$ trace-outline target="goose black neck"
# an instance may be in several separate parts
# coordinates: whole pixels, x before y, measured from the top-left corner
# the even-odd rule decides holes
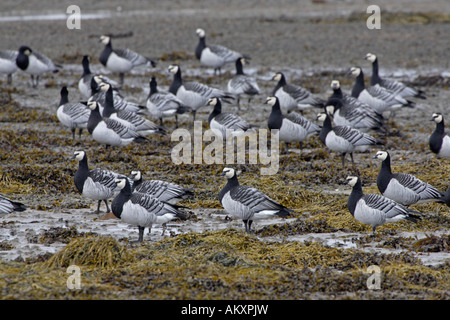
[[[127,178],[125,184],[125,185],[121,190],[118,195],[114,198],[111,204],[111,209],[113,213],[116,217],[120,219],[123,209],[123,204],[128,201],[131,197],[132,196],[132,192],[130,184]]]
[[[273,93],[274,96],[275,94],[275,92],[280,88],[286,85],[286,80],[284,74],[281,74],[281,77],[277,84],[277,85],[274,90]]]
[[[98,103],[96,107],[93,111],[92,109],[88,119],[87,128],[89,133],[92,134],[93,131],[99,122],[102,121],[102,117],[100,113]]]
[[[84,56],[82,60],[83,72],[83,76],[85,76],[91,74],[90,68],[89,65],[89,61],[87,56]]]
[[[195,54],[198,60],[199,58],[200,60],[203,49],[207,46],[206,45],[205,37],[200,37],[199,40],[198,44],[195,51]]]
[[[232,189],[238,186],[239,186],[239,182],[237,178],[237,177],[236,173],[233,177],[228,179],[227,183],[224,187],[220,192],[219,195],[219,200],[222,204],[222,200],[226,193],[230,191]]]
[[[90,85],[92,94],[93,96],[94,94],[99,92],[99,88],[97,83],[94,78],[93,76],[91,79],[91,81]]]
[[[103,112],[103,117],[108,117],[112,114],[116,112],[114,105],[113,90],[111,86],[110,86],[106,92],[105,97],[105,102]]]
[[[390,178],[392,175],[390,160],[390,155],[388,155],[386,159],[382,161],[380,171],[377,177],[377,184],[379,191],[383,194],[387,188],[388,184],[389,184]]]
[[[340,87],[336,89],[333,89],[333,95],[329,98],[343,98],[343,95],[341,87]]]
[[[18,67],[22,70],[28,69],[27,68],[29,64],[29,60],[28,55],[20,51],[19,52],[16,59],[16,63]]]
[[[444,119],[442,119],[442,121],[438,123],[436,123],[435,133],[436,132],[442,134],[446,133],[445,132],[445,128]]]
[[[372,64],[372,68],[371,83],[369,84],[374,85],[379,84],[381,80],[379,76],[378,59],[377,57],[374,62]]]
[[[272,130],[275,129],[280,129],[282,124],[283,117],[278,98],[275,103],[272,107],[271,113],[268,120],[268,128]]]
[[[109,56],[113,50],[112,48],[111,41],[111,39],[105,46],[103,50],[100,55],[99,59],[102,64],[102,65],[106,66]]]
[[[176,95],[177,92],[179,88],[182,84],[182,81],[181,70],[179,67],[178,70],[174,75],[172,83],[170,87],[169,88],[169,92],[170,92],[175,95]]]
[[[153,76],[149,84],[150,88],[149,96],[150,96],[158,92],[156,79]]]
[[[84,183],[89,174],[89,170],[87,157],[85,154],[84,157],[79,162],[79,166],[77,171],[75,174],[74,179],[75,185],[77,189],[81,194],[82,192]]]
[[[391,162],[390,155],[388,154],[386,159],[382,161],[381,169],[385,172],[392,174],[391,166]]]
[[[134,180],[133,183],[132,190],[133,190],[137,189],[135,188],[142,184],[143,181],[142,176],[137,180]]]
[[[357,203],[362,196],[363,196],[363,192],[361,182],[359,178],[358,180],[354,186],[353,185],[352,191],[349,197],[347,204],[349,210],[352,215],[354,215]]]
[[[212,119],[216,117],[217,115],[221,114],[222,110],[221,100],[217,99],[217,102],[213,109],[208,118],[208,122],[211,123]]]
[[[320,139],[325,145],[326,137],[331,130],[332,130],[332,126],[330,116],[327,114],[322,126],[319,136]]]
[[[360,93],[365,89],[364,76],[362,69],[357,77],[356,76],[354,87],[353,85],[352,93],[352,97],[358,98]]]
[[[61,90],[60,94],[61,96],[59,106],[60,104],[60,106],[69,102],[68,95],[68,91],[66,87],[63,87]]]
[[[242,75],[244,74],[243,69],[243,67],[241,59],[240,58],[236,60],[236,74],[238,75]]]

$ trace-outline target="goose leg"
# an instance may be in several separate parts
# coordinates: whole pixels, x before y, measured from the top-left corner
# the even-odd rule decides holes
[[[344,153],[341,155],[341,159],[343,167],[345,167],[345,155],[347,154]]]
[[[145,227],[138,226],[139,237],[138,238],[137,242],[139,242],[139,243],[143,242],[143,239]]]
[[[107,209],[107,213],[109,213],[111,211],[108,204],[108,202],[105,198],[105,200],[103,200],[105,204]]]
[[[97,209],[94,213],[98,214],[99,212],[100,214],[100,210],[101,202],[103,200],[98,200],[98,204]]]

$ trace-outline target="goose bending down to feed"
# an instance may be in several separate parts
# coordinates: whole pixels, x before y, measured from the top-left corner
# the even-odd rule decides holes
[[[214,68],[214,74],[220,74],[222,67],[226,64],[235,62],[239,58],[243,57],[248,60],[251,58],[247,55],[244,55],[238,52],[221,45],[206,45],[206,34],[204,30],[199,27],[196,31],[197,36],[199,37],[199,41],[196,48],[195,53],[196,57],[202,65]]]
[[[425,93],[422,91],[406,85],[401,82],[391,79],[381,78],[379,75],[378,57],[374,54],[370,53],[366,53],[365,59],[372,63],[372,73],[370,83],[373,86],[377,84],[385,88],[394,94],[399,95],[404,98],[413,97],[422,99],[426,99]]]
[[[241,96],[248,96],[248,102],[250,103],[252,97],[260,94],[260,90],[255,78],[245,74],[243,71],[243,66],[246,63],[245,58],[240,57],[236,61],[236,73],[233,77],[228,83],[228,91],[236,96],[238,109],[240,109],[240,102]]]
[[[137,103],[130,101],[122,95],[119,91],[110,80],[105,77],[101,75],[94,75],[91,80],[91,96],[87,101],[96,101],[99,105],[103,107],[105,103],[106,92],[100,89],[100,84],[105,83],[110,84],[113,88],[113,93],[114,105],[115,109],[120,110],[124,110],[140,114],[146,109],[146,106],[140,105]]]
[[[54,63],[51,59],[44,55],[34,50],[27,46],[21,46],[18,51],[16,62],[17,66],[23,71],[27,73],[31,76],[32,87],[34,88],[38,86],[40,76],[48,72],[57,73],[62,66]]]
[[[187,112],[192,112],[192,109],[186,105],[171,92],[162,91],[158,89],[157,84],[155,77],[152,77],[150,83],[149,82],[150,88],[149,95],[148,95],[146,103],[147,108],[152,116],[158,118],[161,126],[163,123],[163,118],[166,117],[175,116],[176,128],[178,128],[178,115],[183,114]]]
[[[104,107],[102,111],[102,116],[105,118],[110,118],[116,120],[126,126],[135,131],[139,134],[143,136],[154,134],[166,134],[165,129],[157,125],[151,121],[133,112],[125,110],[117,110],[114,106],[113,90],[110,84],[105,83],[101,83],[100,86],[101,90],[106,92],[105,101]]]
[[[364,194],[362,188],[361,179],[357,176],[348,176],[344,183],[349,185],[352,187],[352,191],[348,199],[347,204],[348,210],[357,221],[372,226],[373,234],[374,234],[377,227],[386,223],[390,223],[405,220],[416,222],[421,219],[419,212],[411,210],[393,200],[378,194]]]
[[[237,115],[230,113],[222,113],[222,105],[220,99],[216,98],[212,98],[208,100],[208,105],[214,108],[210,114],[208,118],[210,129],[214,131],[216,135],[220,136],[224,139],[234,136],[239,136],[244,134],[253,128],[254,126],[251,125],[246,121]]]
[[[118,177],[118,174],[112,171],[97,168],[95,169],[89,169],[87,156],[85,152],[81,150],[78,150],[74,152],[72,159],[76,159],[79,163],[78,169],[74,176],[74,182],[77,189],[82,196],[92,200],[98,201],[97,210],[93,213],[99,213],[102,200],[105,204],[107,209],[107,214],[110,210],[108,203],[108,199],[112,198],[116,191],[115,179]]]
[[[288,112],[295,110],[302,112],[313,107],[323,108],[324,106],[325,100],[313,94],[305,88],[291,84],[287,83],[285,76],[282,72],[278,72],[273,76],[272,80],[279,81],[273,91],[272,95],[277,97],[279,99],[281,108],[285,109]]]
[[[91,111],[86,104],[79,102],[70,103],[68,99],[68,91],[65,85],[60,92],[61,97],[57,111],[57,117],[60,122],[71,130],[72,134],[73,141],[75,141],[76,128],[79,130],[79,142],[81,145],[81,138],[82,130],[87,127],[88,120],[90,115]]]
[[[429,144],[430,150],[438,156],[444,158],[450,158],[450,136],[446,135],[445,128],[444,118],[443,113],[437,112],[432,115],[430,120],[436,123],[435,129],[429,138]]]
[[[153,224],[164,224],[177,218],[185,220],[186,216],[174,205],[164,202],[153,196],[145,193],[137,192],[132,191],[128,178],[120,176],[115,179],[116,185],[120,190],[119,194],[113,199],[111,207],[113,214],[124,222],[138,227],[139,235],[138,242],[142,242],[145,228],[148,228],[150,234]]]
[[[320,139],[324,145],[333,151],[341,153],[343,167],[345,164],[345,156],[348,152],[354,165],[353,153],[357,147],[366,146],[380,146],[384,144],[383,142],[376,139],[368,134],[347,126],[338,126],[332,127],[331,119],[327,112],[318,113],[317,120],[322,121],[323,125],[319,135]]]
[[[392,93],[388,90],[384,88],[379,85],[370,86],[366,87],[364,80],[364,73],[360,67],[352,67],[349,72],[349,73],[355,77],[355,82],[352,91],[351,95],[356,98],[366,103],[374,109],[377,113],[382,114],[386,111],[393,111],[402,107],[414,107],[414,103],[411,101],[409,101],[398,95]]]
[[[170,86],[169,91],[184,103],[184,104],[192,109],[193,117],[193,121],[195,121],[196,112],[199,108],[206,106],[209,99],[216,97],[221,99],[225,102],[230,102],[226,99],[235,99],[231,93],[196,82],[184,82],[182,79],[181,67],[175,64],[168,67],[168,71],[174,75],[173,80]]]
[[[279,100],[277,97],[271,96],[267,98],[265,103],[272,107],[272,109],[268,121],[268,128],[271,130],[279,130],[279,140],[285,142],[287,154],[288,152],[289,143],[294,142],[299,142],[302,149],[303,145],[303,141],[307,139],[310,135],[318,134],[321,130],[319,126],[300,115],[294,112],[284,115],[281,110]]]
[[[99,41],[105,46],[99,57],[100,63],[113,73],[118,73],[120,77],[120,84],[123,84],[124,80],[124,74],[130,72],[133,68],[144,65],[155,67],[156,63],[153,59],[146,57],[129,49],[122,49],[112,48],[111,37],[102,34]]]
[[[257,189],[249,186],[243,186],[239,184],[235,170],[233,168],[225,167],[222,174],[229,180],[219,194],[219,199],[221,204],[228,213],[239,219],[242,219],[244,223],[246,232],[251,232],[251,225],[254,220],[260,219],[271,218],[275,216],[279,216],[284,218],[294,211],[289,209],[273,200]]]
[[[395,201],[405,206],[409,206],[417,203],[421,203],[431,201],[444,202],[444,193],[427,183],[410,174],[402,173],[393,173],[391,167],[391,158],[389,153],[383,150],[377,152],[374,158],[383,161],[377,178],[377,186],[382,195]]]
[[[18,52],[13,50],[1,50],[0,53],[0,73],[8,75],[7,76],[7,84],[11,84],[12,82],[12,74],[14,74],[18,69],[18,67],[16,63]]]
[[[132,190],[136,192],[144,193],[149,194],[157,198],[161,201],[166,202],[171,204],[175,204],[182,200],[184,200],[193,197],[194,193],[192,191],[174,183],[158,180],[143,180],[142,173],[138,170],[133,170],[130,177],[133,182],[132,186]]]
[[[385,125],[383,116],[375,111],[372,107],[358,99],[343,93],[338,80],[331,80],[331,86],[333,93],[326,103],[326,108],[333,105],[333,110],[330,110],[335,124],[338,125],[347,125],[364,132],[371,130],[386,132],[387,130]]]

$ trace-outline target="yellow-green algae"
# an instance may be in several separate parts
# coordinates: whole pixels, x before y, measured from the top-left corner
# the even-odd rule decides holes
[[[159,299],[289,299],[322,297],[383,298],[423,298],[444,299],[449,297],[450,272],[448,264],[436,268],[426,267],[408,253],[392,254],[379,254],[365,253],[359,250],[331,248],[317,243],[283,242],[266,242],[237,230],[229,229],[222,231],[184,234],[154,242],[149,242],[133,247],[118,242],[110,237],[91,237],[75,239],[47,261],[28,264],[9,262],[0,262],[0,291],[4,299],[64,299],[68,298],[83,299],[117,299],[136,298]],[[372,265],[380,266],[382,273],[381,291],[372,291],[367,289],[367,268]],[[67,265],[79,265],[81,272],[81,290],[71,290],[67,288]]]

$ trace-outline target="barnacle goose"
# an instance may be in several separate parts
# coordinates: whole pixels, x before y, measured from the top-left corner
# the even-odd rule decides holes
[[[99,75],[91,72],[90,67],[89,57],[87,55],[83,56],[82,61],[83,72],[78,82],[78,88],[80,92],[85,99],[89,98],[93,95],[93,91],[91,87],[91,81],[94,76],[96,76],[100,77],[103,82],[106,82],[114,86],[118,86],[116,82],[102,75]]]
[[[43,74],[49,72],[57,73],[62,66],[55,64],[51,59],[44,55],[38,52],[33,50],[27,46],[21,46],[19,49],[18,54],[16,59],[16,63],[19,68],[25,72],[31,74],[32,87],[37,87],[39,81],[39,77]]]
[[[215,74],[220,73],[222,67],[226,64],[235,62],[238,58],[243,57],[250,60],[250,57],[230,49],[221,45],[206,45],[205,32],[203,29],[199,28],[196,31],[197,36],[199,37],[199,41],[195,51],[196,58],[200,61],[201,64],[210,67],[214,68]]]
[[[384,124],[377,115],[376,113],[368,111],[364,109],[360,108],[355,108],[348,104],[344,104],[344,102],[340,99],[335,98],[331,98],[326,102],[326,106],[325,108],[328,114],[330,114],[333,118],[334,124],[337,125],[349,126],[353,128],[357,129],[362,132],[367,132],[370,130],[386,132]]]
[[[195,122],[196,111],[201,107],[206,106],[209,99],[215,97],[220,98],[228,102],[226,99],[234,99],[231,93],[224,91],[220,89],[213,88],[203,84],[196,82],[183,82],[182,77],[180,65],[175,64],[168,66],[168,71],[174,75],[173,80],[168,90],[173,94],[177,96],[183,103],[191,108],[193,113],[193,119]]]
[[[26,210],[28,207],[24,204],[20,202],[14,201],[2,195],[0,195],[0,215],[3,215],[11,213],[11,212],[16,211],[21,212]]]
[[[434,153],[440,157],[446,158],[450,158],[450,137],[446,134],[443,113],[437,112],[432,115],[431,121],[435,121],[436,125],[435,129],[429,138],[429,142],[430,150]]]
[[[384,151],[378,151],[373,158],[383,161],[377,178],[377,186],[382,195],[395,201],[405,206],[409,206],[418,203],[430,201],[444,202],[444,194],[434,187],[422,181],[413,175],[404,173],[392,173],[391,166],[391,158],[389,152],[382,150]]]
[[[348,152],[351,157],[352,163],[354,163],[353,154],[354,150],[359,146],[378,146],[383,144],[382,142],[377,140],[373,137],[356,129],[346,126],[338,126],[332,127],[331,119],[327,112],[318,113],[317,120],[322,121],[323,125],[319,135],[320,139],[324,145],[333,151],[341,153],[343,167],[345,164],[345,156]]]
[[[131,129],[136,131],[140,135],[144,136],[157,133],[162,134],[166,133],[165,129],[157,125],[151,121],[135,113],[125,110],[116,110],[114,106],[113,89],[109,84],[105,83],[101,83],[100,86],[101,90],[106,92],[105,101],[104,107],[102,111],[102,116],[105,118],[110,118],[116,120],[120,122]]]
[[[113,90],[114,106],[117,110],[125,110],[136,113],[143,113],[146,107],[133,102],[129,101],[119,92],[117,88],[113,86]],[[91,86],[92,96],[87,101],[96,101],[101,106],[105,105],[105,100],[106,92],[100,89],[99,85],[104,82],[111,84],[104,76],[96,75],[91,79]]]
[[[132,191],[129,180],[125,177],[118,176],[115,180],[116,185],[120,190],[119,194],[113,199],[111,206],[113,214],[124,222],[133,225],[138,226],[139,235],[138,242],[142,242],[145,228],[147,227],[150,233],[153,224],[164,224],[177,218],[184,220],[186,219],[186,215],[179,211],[176,206],[161,201],[157,198],[151,195],[144,193]]]
[[[243,66],[246,62],[245,58],[237,58],[235,65],[236,65],[236,73],[233,77],[228,83],[228,91],[233,94],[237,96],[237,105],[240,109],[240,99],[241,95],[245,95],[249,96],[249,104],[252,97],[260,94],[260,90],[255,78],[245,74],[243,71]]]
[[[102,42],[105,46],[99,57],[100,62],[104,66],[109,70],[114,73],[119,73],[120,79],[120,84],[123,84],[124,80],[124,74],[131,71],[135,67],[139,66],[144,65],[155,67],[157,62],[149,58],[128,49],[113,49],[111,42],[111,37],[104,35],[100,36],[100,42]]]
[[[361,179],[357,176],[348,176],[344,183],[349,185],[352,187],[352,191],[348,199],[347,205],[348,209],[354,218],[364,224],[372,225],[373,234],[375,234],[376,227],[386,223],[395,222],[402,220],[407,220],[415,222],[420,219],[419,212],[411,210],[396,202],[388,198],[378,194],[364,194],[362,188]]]
[[[285,142],[286,148],[286,153],[288,150],[289,142],[299,142],[301,147],[304,140],[311,135],[318,134],[321,130],[319,126],[300,115],[294,112],[284,115],[283,115],[280,107],[279,98],[271,96],[266,99],[265,104],[271,105],[272,109],[268,121],[268,128],[271,130],[279,129],[279,140]]]
[[[141,142],[146,141],[146,138],[131,128],[126,126],[119,121],[109,118],[104,118],[100,113],[98,103],[95,101],[89,101],[88,105],[91,111],[88,121],[87,128],[93,139],[98,142],[106,145],[106,149],[109,146],[124,146],[128,145],[134,141],[137,142]]]
[[[222,113],[222,106],[221,102],[219,98],[212,98],[208,101],[207,105],[214,107],[208,118],[209,125],[211,130],[213,130],[216,134],[224,139],[234,136],[238,136],[245,133],[253,128],[253,126],[239,116],[235,114],[227,113]]]
[[[326,103],[326,107],[333,106],[333,108],[330,108],[331,114],[336,125],[347,125],[356,128],[361,131],[366,132],[371,129],[378,131],[386,131],[386,129],[383,116],[377,112],[367,104],[358,99],[347,94],[343,93],[338,80],[331,80],[331,86],[333,93]]]
[[[162,91],[158,89],[157,84],[155,77],[152,77],[150,83],[149,82],[150,88],[149,95],[148,95],[146,103],[147,108],[152,116],[160,119],[160,125],[162,125],[164,117],[175,116],[176,128],[178,128],[178,114],[182,114],[187,112],[191,112],[193,110],[187,106],[171,92]]]
[[[61,98],[60,99],[59,106],[57,110],[57,117],[62,124],[70,129],[73,137],[74,142],[77,127],[79,131],[79,142],[81,145],[81,139],[82,129],[87,128],[87,124],[91,111],[86,104],[80,102],[76,102],[70,103],[68,99],[68,91],[66,86],[61,88],[60,94]]]
[[[142,173],[138,170],[132,170],[130,177],[133,182],[132,187],[132,191],[144,193],[149,194],[157,198],[161,201],[166,202],[171,204],[175,204],[182,200],[190,198],[194,195],[192,191],[174,183],[158,180],[143,180]]]
[[[390,111],[395,110],[402,107],[414,107],[414,103],[405,99],[398,95],[392,93],[379,85],[377,85],[366,87],[364,80],[364,73],[360,67],[352,67],[349,72],[349,73],[355,77],[355,82],[351,94],[354,97],[366,103],[374,109],[377,113],[381,114],[385,111]]]
[[[9,50],[1,50],[0,53],[0,73],[8,75],[7,76],[7,83],[10,84],[12,83],[12,74],[16,72],[18,68],[16,62],[17,57],[18,53],[17,51]]]
[[[287,83],[285,76],[282,72],[278,72],[273,76],[272,80],[279,81],[273,91],[272,95],[278,97],[280,104],[282,108],[289,112],[293,110],[299,110],[302,114],[305,109],[306,110],[312,107],[316,107],[323,108],[324,106],[325,100],[313,94],[305,88],[291,84]]]
[[[391,79],[384,79],[379,76],[378,57],[374,54],[370,53],[366,53],[365,59],[372,63],[372,73],[370,83],[373,86],[377,84],[385,88],[394,94],[399,95],[404,98],[409,97],[414,97],[424,99],[426,99],[425,93],[422,91],[408,86],[398,81]]]
[[[105,204],[107,209],[107,214],[110,210],[108,203],[108,199],[112,198],[116,191],[115,179],[120,175],[112,171],[98,168],[94,169],[89,169],[87,156],[85,152],[86,151],[78,150],[74,152],[72,159],[79,161],[79,166],[74,176],[74,182],[77,189],[83,197],[98,201],[97,209],[94,213],[100,213],[100,207],[102,200]]]
[[[233,168],[225,167],[222,174],[228,179],[227,183],[219,193],[219,198],[220,202],[226,211],[237,218],[242,219],[244,223],[246,232],[250,233],[253,220],[269,218],[273,217],[276,215],[284,218],[295,211],[289,209],[273,200],[263,193],[255,188],[248,186],[243,186],[239,184],[235,170]]]

